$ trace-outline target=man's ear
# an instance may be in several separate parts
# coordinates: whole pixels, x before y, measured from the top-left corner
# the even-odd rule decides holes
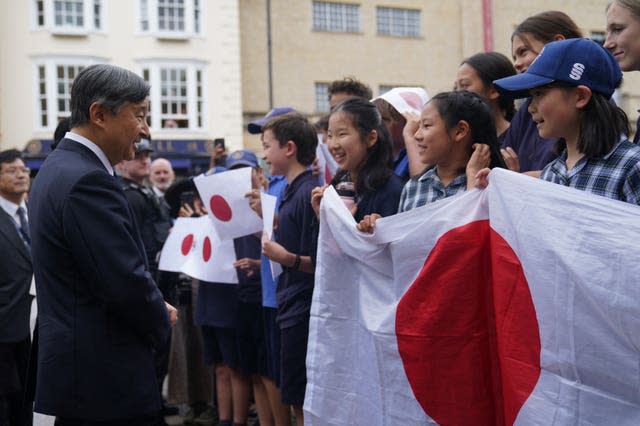
[[[592,96],[592,92],[589,87],[582,85],[576,86],[576,108],[582,109],[586,107],[590,100]]]
[[[107,112],[104,107],[96,102],[93,102],[89,108],[89,122],[101,128],[105,128],[105,116]]]

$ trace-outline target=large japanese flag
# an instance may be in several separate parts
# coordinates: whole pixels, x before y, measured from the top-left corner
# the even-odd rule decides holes
[[[244,195],[251,190],[251,167],[245,167],[209,175],[201,175],[194,178],[194,182],[211,219],[218,236],[223,240],[231,239],[262,231],[263,226],[262,220],[255,211],[250,208],[249,201]]]
[[[488,190],[476,190],[379,221],[374,236],[355,232],[353,220],[333,190],[326,191],[322,203],[320,237],[307,360],[308,383],[305,402],[305,423],[311,425],[408,425],[419,424],[466,425],[639,425],[640,417],[640,255],[636,245],[640,238],[640,208],[501,170],[492,171]]]

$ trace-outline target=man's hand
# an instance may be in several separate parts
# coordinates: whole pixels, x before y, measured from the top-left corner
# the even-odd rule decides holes
[[[178,312],[176,308],[169,304],[170,303],[165,302],[165,303],[168,313],[170,324],[172,326],[173,326],[177,323],[178,319]]]

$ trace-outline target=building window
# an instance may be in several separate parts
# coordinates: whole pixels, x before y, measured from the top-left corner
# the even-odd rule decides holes
[[[399,87],[398,86],[386,85],[379,85],[379,95],[383,95],[385,93],[389,91],[395,87]]]
[[[404,37],[420,37],[420,10],[383,7],[377,7],[377,11],[376,15],[377,21],[377,33],[381,35],[386,35]]]
[[[604,43],[606,39],[606,33],[603,31],[590,31],[589,36],[590,39],[599,44],[602,46]]]
[[[178,38],[185,38],[191,35],[201,33],[202,2],[199,0],[139,0],[139,31],[146,33],[151,32],[161,37]]]
[[[41,28],[45,28],[55,33],[66,34],[76,34],[83,35],[90,31],[101,30],[103,27],[103,13],[102,0],[34,0],[34,22],[36,27]]]
[[[71,86],[75,78],[80,71],[87,66],[95,62],[93,59],[62,59],[55,58],[49,59],[38,60],[36,64],[36,81],[37,89],[36,93],[37,127],[44,129],[50,129],[56,126],[59,119],[71,116],[70,99]]]
[[[328,97],[328,89],[329,83],[315,83],[315,108],[316,112],[329,112],[330,108]]]
[[[313,1],[313,30],[336,32],[360,32],[360,6],[357,4],[341,3],[318,1]]]
[[[166,63],[143,64],[141,76],[151,84],[152,89],[149,116],[150,127],[155,131],[163,129],[182,128],[180,129],[200,130],[205,127],[205,113],[206,106],[203,83],[204,81],[203,68],[201,64],[184,65],[183,63],[178,64]]]

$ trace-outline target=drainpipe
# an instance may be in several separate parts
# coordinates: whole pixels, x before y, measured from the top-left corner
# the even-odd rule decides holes
[[[271,22],[271,0],[266,0],[266,8],[267,30],[267,44],[268,66],[268,88],[269,106],[268,110],[273,109],[273,74],[272,51],[272,45]]]
[[[493,35],[492,12],[492,0],[482,0],[483,16],[483,31],[484,51],[493,51]]]

